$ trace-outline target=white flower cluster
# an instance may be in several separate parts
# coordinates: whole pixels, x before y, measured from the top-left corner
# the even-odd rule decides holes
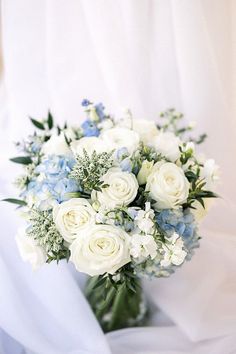
[[[197,158],[194,142],[183,139],[165,125],[162,129],[154,121],[133,119],[130,114],[124,119],[116,121],[96,106],[91,106],[87,120],[77,129],[60,131],[58,136],[55,131],[42,147],[40,154],[41,161],[51,159],[55,155],[60,157],[57,167],[63,164],[63,158],[72,160],[72,164],[76,164],[75,157],[87,154],[88,164],[93,164],[93,153],[101,154],[105,152],[112,152],[113,165],[101,176],[98,186],[94,185],[90,193],[71,180],[66,168],[63,174],[63,187],[59,171],[53,172],[47,182],[47,192],[54,203],[48,204],[48,213],[52,213],[54,223],[64,241],[62,252],[68,251],[70,260],[78,270],[92,276],[122,272],[122,267],[130,263],[134,270],[137,265],[142,268],[142,273],[152,265],[156,266],[156,275],[164,274],[165,270],[181,265],[187,257],[198,244],[196,218],[208,198],[214,197],[213,189],[218,177],[218,168],[212,159],[204,161]],[[47,255],[44,250],[37,242],[37,235],[30,240],[25,232],[17,236],[17,242],[23,259],[32,263],[34,269],[46,261],[48,256],[60,260],[64,253],[53,255]],[[31,194],[35,197],[35,188],[25,192],[25,201]],[[89,180],[89,174],[83,165],[84,178]],[[31,202],[28,206],[29,210],[36,207],[31,197]],[[56,172],[59,176],[56,187],[51,186],[55,181]],[[36,170],[42,171],[41,164]],[[39,190],[37,200],[41,195]],[[56,193],[60,187],[60,194]]]

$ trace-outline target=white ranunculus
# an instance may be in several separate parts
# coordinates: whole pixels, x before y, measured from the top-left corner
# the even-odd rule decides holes
[[[108,146],[103,140],[98,137],[84,137],[80,139],[72,142],[70,146],[75,156],[76,155],[83,155],[84,150],[91,156],[94,151],[96,151],[96,153],[101,153],[105,152],[110,151]]]
[[[140,139],[139,138],[139,134],[136,132],[127,128],[117,127],[116,127],[104,131],[101,135],[101,139],[109,146],[110,146],[110,149],[119,149],[123,147],[126,147],[129,153],[130,154],[131,154],[138,148]]]
[[[136,258],[140,262],[144,260],[150,256],[151,260],[155,258],[157,254],[157,245],[152,235],[147,235],[135,234],[131,236],[131,240],[130,253],[132,257]]]
[[[189,189],[190,185],[182,169],[173,163],[167,162],[157,162],[153,167],[152,171],[147,180],[146,190],[150,192],[150,197],[156,201],[155,207],[158,209],[162,209],[177,208],[181,205],[186,202],[189,193]]]
[[[208,189],[210,190],[214,189],[214,187],[216,183],[219,179],[219,166],[215,163],[214,159],[209,159],[207,160],[206,160],[203,167],[201,171],[201,177],[205,179],[206,183],[204,189]]]
[[[154,147],[157,152],[161,154],[169,160],[173,162],[175,162],[179,158],[181,154],[179,148],[181,144],[181,142],[179,138],[172,133],[170,132],[162,132],[150,142],[150,145]]]
[[[52,135],[48,141],[43,145],[42,149],[42,153],[46,155],[68,155],[72,154],[72,153],[65,139],[64,133],[60,133],[60,135]]]
[[[86,199],[82,198],[73,198],[69,200],[55,206],[53,210],[53,219],[55,223],[58,230],[62,236],[67,242],[71,243],[78,237],[79,237],[81,232],[95,224],[96,213],[90,204]]]
[[[45,263],[46,263],[46,254],[43,248],[37,244],[37,242],[26,234],[25,229],[21,228],[19,228],[17,233],[16,237],[15,237],[19,252],[23,261],[28,262],[30,263],[34,271],[35,270],[36,270]]]
[[[132,129],[138,133],[140,137],[140,140],[145,144],[149,145],[150,143],[158,134],[159,133],[157,128],[155,122],[151,120],[139,119],[133,119],[132,122]]]
[[[77,270],[90,275],[90,276],[101,275],[105,273],[113,274],[124,265],[130,262],[129,246],[130,236],[120,228],[112,225],[96,225],[85,231],[83,237],[78,238],[71,244],[70,248],[71,254],[70,261],[73,262]]]
[[[124,172],[119,168],[111,168],[102,178],[103,183],[109,186],[105,187],[107,188],[103,188],[101,192],[95,191],[92,192],[92,197],[93,201],[97,200],[102,206],[109,208],[114,208],[120,206],[126,206],[130,204],[135,198],[137,194],[138,188],[138,183],[136,178],[134,174],[128,172]]]
[[[147,181],[147,179],[151,172],[152,168],[154,164],[154,161],[143,160],[141,168],[139,171],[137,178],[139,185],[142,185],[146,183]]]

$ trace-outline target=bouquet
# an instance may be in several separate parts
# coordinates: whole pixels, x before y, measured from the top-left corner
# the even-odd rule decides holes
[[[18,177],[15,183],[20,190],[19,199],[8,198],[4,200],[17,204],[26,222],[26,227],[18,232],[16,241],[23,260],[30,262],[35,270],[44,263],[65,260],[72,262],[77,270],[88,275],[85,294],[104,332],[126,327],[142,325],[148,316],[148,305],[142,290],[141,278],[167,277],[192,257],[195,248],[199,247],[198,221],[207,211],[210,198],[215,198],[214,185],[218,178],[218,168],[213,159],[206,160],[195,152],[197,146],[205,140],[205,133],[195,140],[191,135],[193,125],[183,125],[182,121],[183,115],[172,109],[162,112],[157,123],[153,121],[134,119],[128,109],[121,119],[116,119],[111,115],[106,113],[103,104],[94,104],[85,98],[82,103],[85,110],[86,118],[81,126],[69,127],[66,123],[63,127],[55,126],[51,112],[42,122],[31,118],[36,131],[24,141],[16,144],[21,155],[10,160],[23,165],[24,173]]]

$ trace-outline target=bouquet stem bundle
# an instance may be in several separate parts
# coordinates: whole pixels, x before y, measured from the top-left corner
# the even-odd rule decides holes
[[[94,313],[104,332],[107,332],[124,328],[136,326],[140,326],[144,324],[147,316],[147,311],[142,289],[141,282],[138,278],[132,280],[132,291],[127,284],[128,279],[124,279],[116,285],[116,284],[108,278],[110,277],[104,278],[98,276],[94,277],[90,277],[87,281],[85,289],[85,293]]]

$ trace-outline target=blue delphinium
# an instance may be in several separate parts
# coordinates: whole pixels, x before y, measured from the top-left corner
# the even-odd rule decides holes
[[[96,112],[100,120],[101,121],[105,119],[105,114],[104,112],[105,108],[103,104],[101,103],[99,103],[94,106],[96,110]]]
[[[100,132],[100,130],[98,128],[96,123],[95,122],[88,119],[89,120],[85,120],[81,126],[81,127],[83,131],[83,135],[86,137],[99,136]]]
[[[29,204],[32,204],[42,210],[50,209],[56,204],[68,199],[67,193],[70,193],[79,191],[79,187],[75,180],[68,178],[68,176],[75,162],[74,159],[53,155],[43,160],[36,168],[35,171],[38,175],[36,178],[29,183],[26,190],[22,193],[22,197],[24,197],[28,200]]]

